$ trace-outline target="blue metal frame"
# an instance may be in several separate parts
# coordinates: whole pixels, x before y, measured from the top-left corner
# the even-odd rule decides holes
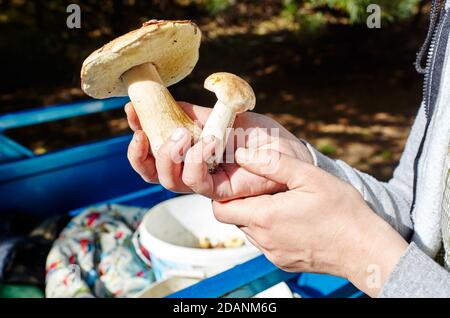
[[[126,193],[134,192],[149,187],[132,170],[126,159],[126,149],[131,136],[124,136],[96,143],[88,144],[43,155],[18,160],[0,165],[0,195],[1,199],[0,213],[18,211],[44,217],[103,201],[113,199]]]
[[[87,102],[85,101],[39,108],[18,112],[8,114],[0,115],[0,163],[13,161],[22,158],[34,156],[34,153],[29,149],[9,138],[3,134],[6,130],[55,121],[74,117],[87,115],[119,108],[129,101],[129,97],[121,97],[102,100],[94,100]]]
[[[27,157],[31,157],[35,154],[29,149],[20,144],[4,135],[0,134],[0,163],[5,162],[12,161],[20,158]]]
[[[0,115],[0,132],[10,129],[39,124],[64,119],[97,113],[119,108],[124,106],[129,101],[129,97],[121,97],[119,98],[113,98],[109,99],[84,101],[58,105],[27,110],[8,114]]]
[[[278,269],[263,256],[260,256],[215,276],[204,280],[193,286],[172,294],[169,298],[208,298],[231,297],[251,297],[262,291],[282,282],[298,276],[298,274],[285,272]]]
[[[100,101],[89,101],[49,107],[0,116],[0,213],[26,213],[41,217],[45,217],[69,211],[73,214],[78,213],[83,207],[107,202],[149,207],[176,195],[157,185],[149,185],[143,182],[139,176],[133,172],[126,158],[126,150],[131,136],[123,136],[52,152],[44,155],[36,156],[28,149],[2,134],[5,130],[77,116],[81,116],[121,107],[128,101],[127,97]],[[304,297],[360,297],[364,295],[345,280],[327,275],[311,274],[294,274],[281,271],[268,261],[263,255],[172,295],[169,297],[250,297],[282,281],[287,281],[292,290]]]

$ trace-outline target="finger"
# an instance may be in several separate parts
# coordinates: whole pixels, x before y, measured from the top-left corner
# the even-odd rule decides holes
[[[207,163],[214,153],[215,147],[215,140],[212,136],[211,138],[207,138],[200,141],[187,151],[184,166],[182,177],[184,183],[196,193],[209,197],[213,197],[214,193],[214,185],[212,176],[208,171],[208,165]]]
[[[158,182],[157,171],[155,165],[155,160],[153,156],[149,153],[150,146],[147,138],[145,134],[142,130],[137,130],[134,134],[133,138],[129,145],[128,150],[127,156],[130,163],[132,167],[145,181],[150,183],[154,183]]]
[[[207,107],[203,107],[185,102],[177,102],[179,105],[191,119],[195,121],[201,127],[203,126],[208,118],[210,113],[212,109]],[[130,128],[134,131],[142,129],[139,119],[131,101],[125,105],[124,109],[127,116],[128,121]]]
[[[254,246],[261,251],[264,252],[264,250],[262,246],[251,236],[247,234],[246,233],[247,240]]]
[[[264,218],[268,211],[272,206],[272,200],[270,195],[263,195],[256,197],[252,197],[225,202],[213,201],[212,205],[215,218],[221,223],[232,224],[239,226],[243,226],[251,229],[259,222],[258,219]]]
[[[324,172],[320,169],[310,164],[293,157],[268,149],[261,150],[240,148],[236,152],[236,161],[240,166],[253,173],[282,184],[286,184],[289,189],[293,189],[303,186],[314,187],[323,182],[324,176]]]
[[[252,241],[252,245],[254,240],[255,243],[256,242],[255,238],[254,238],[252,230],[249,227],[245,226],[237,226],[239,229],[240,230],[245,234],[248,239]],[[257,242],[256,244],[258,244]]]
[[[212,109],[211,108],[203,107],[192,104],[185,102],[177,102],[179,106],[183,109],[188,116],[195,121],[196,120],[203,125],[206,121]],[[131,129],[136,130],[142,129],[140,123],[139,119],[131,101],[125,105],[124,109]]]
[[[183,183],[181,174],[183,169],[183,156],[191,144],[191,136],[188,130],[184,128],[177,128],[174,132],[169,140],[164,143],[160,148],[156,156],[156,167],[158,174],[159,181],[165,188],[175,192],[192,192],[190,188]]]
[[[177,102],[179,105],[191,119],[195,122],[202,128],[208,118],[210,113],[212,110],[212,108],[197,106],[199,105],[195,105],[185,102]]]
[[[237,226],[246,236],[247,240],[253,245],[261,251],[263,251],[263,248],[258,242],[255,238],[251,229],[245,226]]]
[[[130,128],[133,131],[142,130],[139,119],[135,111],[131,102],[130,102],[126,104],[124,108]]]

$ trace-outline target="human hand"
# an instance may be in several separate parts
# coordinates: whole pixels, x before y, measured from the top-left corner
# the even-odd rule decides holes
[[[285,185],[273,181],[242,168],[234,162],[234,151],[238,146],[256,149],[273,149],[308,162],[312,162],[311,156],[307,148],[293,135],[274,120],[266,116],[254,113],[245,113],[237,116],[234,127],[235,129],[230,136],[227,149],[231,148],[231,157],[221,165],[221,169],[215,174],[209,174],[206,161],[214,149],[214,142],[199,142],[191,148],[191,137],[186,129],[177,129],[172,136],[159,150],[157,154],[151,154],[148,140],[139,123],[139,121],[131,103],[124,106],[130,127],[135,133],[128,150],[128,158],[133,168],[146,181],[150,183],[159,183],[166,188],[175,192],[195,192],[217,200],[226,200],[269,193],[285,190]],[[202,125],[206,122],[211,109],[186,103],[178,103],[193,120]],[[185,156],[184,160],[174,160],[181,155]]]
[[[385,280],[407,247],[407,243],[403,239],[390,225],[372,211],[355,188],[318,168],[295,158],[272,150],[259,150],[237,149],[236,160],[241,167],[254,174],[287,186],[288,191],[269,195],[264,195],[225,202],[213,202],[213,210],[216,217],[221,222],[237,225],[247,236],[249,240],[257,247],[276,265],[286,271],[326,273],[347,278],[360,289],[372,296],[377,295]]]

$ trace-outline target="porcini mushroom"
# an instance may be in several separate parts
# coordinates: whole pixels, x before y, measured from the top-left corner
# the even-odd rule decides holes
[[[256,98],[252,87],[243,79],[233,74],[224,72],[211,74],[205,81],[204,86],[206,89],[215,93],[218,99],[205,125],[201,134],[200,139],[204,139],[210,136],[214,136],[216,144],[215,154],[208,162],[208,168],[211,174],[215,172],[225,149],[229,135],[230,129],[233,125],[237,114],[254,109],[256,102]]]
[[[82,89],[90,96],[96,98],[104,98],[129,95],[143,129],[150,141],[152,151],[156,154],[161,145],[167,140],[176,128],[183,127],[187,128],[194,137],[194,141],[198,139],[201,131],[175,101],[166,87],[178,82],[190,74],[198,60],[201,33],[197,26],[190,21],[165,21],[151,20],[138,29],[117,38],[91,54],[84,62],[81,71]]]

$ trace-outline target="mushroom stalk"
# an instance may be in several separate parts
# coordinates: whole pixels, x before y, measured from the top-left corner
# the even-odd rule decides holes
[[[156,154],[159,149],[165,141],[169,139],[174,130],[180,127],[184,127],[188,129],[193,137],[195,142],[198,138],[200,134],[200,128],[197,127],[189,116],[181,109],[165,86],[158,72],[152,63],[145,63],[134,67],[123,74],[122,78],[127,88],[128,93],[141,124],[143,130],[149,138],[153,154]]]
[[[211,113],[207,122],[206,122],[200,137],[200,139],[204,139],[209,136],[213,136],[215,139],[215,156],[209,159],[209,169],[212,173],[216,169],[217,165],[221,162],[221,158],[225,150],[230,131],[230,128],[232,128],[236,117],[236,111],[219,100],[218,100],[215,105]]]
[[[256,98],[252,88],[248,83],[234,74],[223,72],[211,74],[205,81],[204,86],[206,89],[215,93],[217,97],[217,101],[208,119],[202,132],[201,138],[205,138],[208,136],[213,136],[216,138],[215,151],[214,155],[207,161],[209,173],[214,173],[223,156],[223,153],[226,147],[229,135],[237,114],[243,113],[248,110],[252,110],[255,106]]]

